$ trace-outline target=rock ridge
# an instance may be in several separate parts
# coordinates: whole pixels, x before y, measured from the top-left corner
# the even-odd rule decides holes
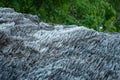
[[[55,24],[45,23],[39,20],[37,16],[29,14],[19,13],[10,8],[0,8],[0,80],[120,80],[120,33],[108,33],[98,32],[92,29],[89,29],[83,26],[69,25],[65,25]]]

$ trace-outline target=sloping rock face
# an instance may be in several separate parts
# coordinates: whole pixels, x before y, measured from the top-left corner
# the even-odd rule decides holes
[[[74,25],[63,25],[49,24],[42,22],[39,21],[37,16],[26,14],[18,13],[13,10],[14,9],[8,8],[0,8],[0,80],[120,80],[120,33],[115,34],[101,33],[94,30],[90,29],[80,26],[79,27]]]

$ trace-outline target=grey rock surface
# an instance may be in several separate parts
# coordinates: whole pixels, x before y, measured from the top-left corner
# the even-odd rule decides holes
[[[120,80],[120,33],[104,33],[100,32],[80,26],[79,27],[74,25],[66,25],[50,24],[39,21],[38,17],[33,15],[27,14],[18,13],[13,10],[14,9],[8,8],[0,8],[0,80]]]

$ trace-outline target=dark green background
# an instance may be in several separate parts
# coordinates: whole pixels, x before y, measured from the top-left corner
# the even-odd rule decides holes
[[[81,26],[81,25],[84,26],[91,28],[92,28],[98,31],[109,32],[120,32],[120,0],[0,0],[0,7],[10,7],[15,9],[15,11],[25,13],[34,14],[39,16],[40,20],[51,23],[64,24],[75,24]],[[101,29],[99,28],[100,26],[104,28]]]

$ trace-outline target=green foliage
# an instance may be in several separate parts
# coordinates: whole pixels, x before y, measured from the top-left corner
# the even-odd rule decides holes
[[[80,20],[80,23],[85,26],[96,29],[97,30],[99,31],[101,30],[99,30],[99,26],[103,25],[104,28],[100,31],[102,31],[112,31],[108,28],[112,28],[108,26],[111,26],[112,20],[111,22],[111,18],[115,16],[115,11],[108,3],[108,2],[103,1],[105,0],[98,0],[94,1],[90,0],[81,0],[81,2],[78,1],[80,0],[76,0],[76,3],[74,4],[77,4],[76,7],[77,12],[78,10],[77,14],[78,12],[80,13],[76,15],[80,15],[79,14],[81,15],[78,20]],[[105,24],[107,23],[106,22],[108,23],[108,20],[110,24]],[[112,27],[114,27],[113,25]],[[77,17],[78,19],[78,16]]]
[[[82,25],[87,27],[92,28],[99,31],[111,32],[115,32],[115,31],[119,32],[120,30],[120,20],[119,20],[116,18],[120,16],[120,9],[119,0],[0,0],[0,6],[5,7],[9,7],[13,8],[17,11],[19,12],[33,14],[38,15],[40,19],[46,22],[56,23],[61,24],[71,24]],[[101,25],[104,28],[100,28]],[[113,23],[114,22],[116,23]]]

